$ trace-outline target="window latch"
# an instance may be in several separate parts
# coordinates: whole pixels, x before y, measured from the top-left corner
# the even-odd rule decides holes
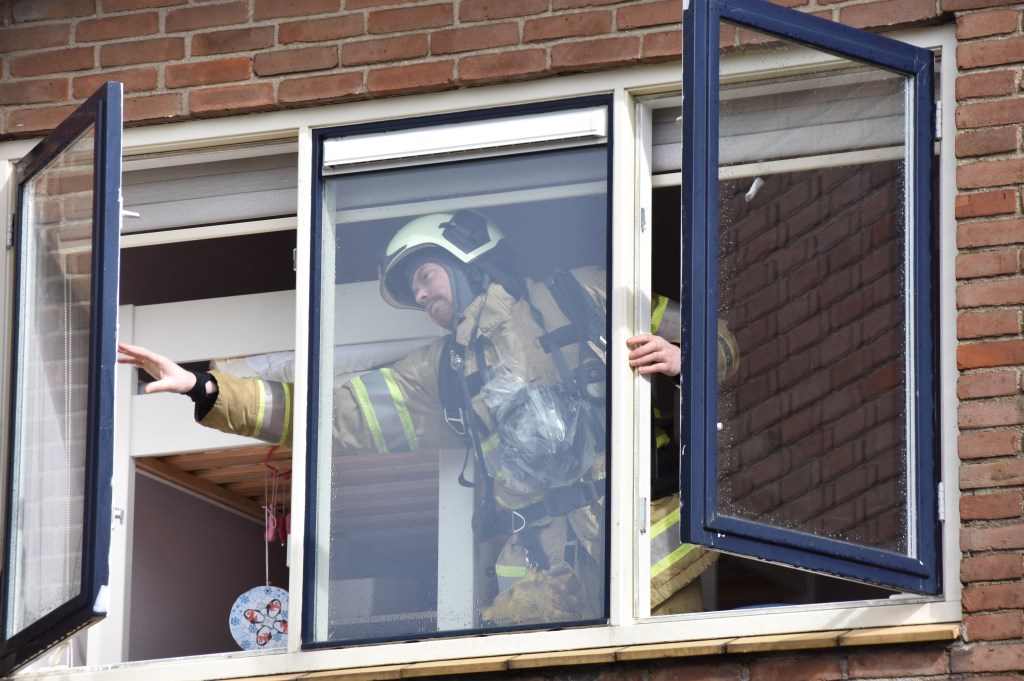
[[[940,481],[937,486],[937,515],[939,522],[945,522],[944,499],[944,483]]]

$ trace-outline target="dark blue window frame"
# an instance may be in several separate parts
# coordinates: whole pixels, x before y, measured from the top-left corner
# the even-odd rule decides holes
[[[607,239],[609,246],[605,267],[607,279],[606,290],[611,290],[611,265],[612,165],[614,158],[613,108],[611,98],[603,94],[563,100],[552,100],[504,107],[486,108],[412,118],[400,121],[390,120],[321,129],[313,132],[311,163],[314,186],[311,204],[311,225],[323,225],[324,172],[324,142],[342,136],[436,126],[448,123],[466,123],[474,121],[567,110],[597,105],[606,107],[608,117],[606,210],[609,217]],[[307,541],[303,577],[303,639],[300,647],[305,650],[328,649],[355,643],[379,643],[400,640],[424,640],[465,635],[466,631],[444,631],[414,636],[384,637],[367,640],[319,640],[313,637],[313,619],[317,606],[314,587],[316,580],[315,542]],[[307,459],[315,462],[318,447],[317,432],[319,426],[321,377],[318,371],[310,371],[309,378],[307,416]],[[314,228],[311,236],[310,291],[321,291],[325,276],[322,265],[323,236],[319,228]],[[320,351],[323,317],[320,296],[312,295],[309,308],[309,358],[318,358]],[[317,472],[314,466],[306,476],[306,536],[314,538],[317,534],[316,520],[318,503],[324,503],[317,498]],[[476,634],[492,634],[507,631],[535,631],[545,627],[534,624],[466,630]],[[605,593],[606,615],[610,597],[609,565],[605,565]],[[571,622],[569,626],[606,623],[606,618],[592,621]],[[610,415],[611,377],[609,372],[606,410]],[[612,422],[608,418],[606,442],[612,442]],[[610,546],[611,522],[605,529],[605,546]],[[606,564],[611,552],[606,548]]]
[[[682,540],[729,552],[914,592],[933,594],[941,589],[939,557],[938,483],[936,256],[933,197],[934,171],[933,55],[926,50],[758,0],[693,0],[684,15],[682,249],[683,374],[681,440],[685,447],[681,475]],[[906,181],[913,184],[911,211],[914,237],[905,247],[914,265],[911,319],[905,321],[913,332],[913,365],[908,373],[906,389],[914,397],[916,409],[906,427],[914,436],[908,466],[918,482],[905,501],[914,512],[908,556],[728,516],[719,510],[716,425],[717,385],[718,236],[719,28],[724,21],[904,75],[913,86],[913,100],[907,112],[913,134]]]
[[[0,675],[4,676],[55,644],[104,617],[106,612],[100,591],[108,585],[112,502],[111,486],[114,434],[114,375],[116,359],[122,131],[122,84],[110,82],[103,86],[17,163],[18,201],[14,232],[15,264],[14,299],[20,302],[25,295],[22,282],[25,207],[23,203],[25,185],[90,126],[95,128],[92,221],[92,269],[87,403],[86,466],[84,486],[82,569],[78,594],[12,636],[7,631],[9,608],[9,571],[4,570],[2,592],[3,637],[0,641]],[[14,452],[9,449],[4,535],[4,565],[8,565],[12,548],[11,499]],[[20,319],[16,312],[14,320],[11,395],[18,395],[19,372],[15,369],[26,350],[18,344]],[[13,429],[19,426],[14,420],[16,404],[7,409]],[[8,434],[9,448],[15,440]]]

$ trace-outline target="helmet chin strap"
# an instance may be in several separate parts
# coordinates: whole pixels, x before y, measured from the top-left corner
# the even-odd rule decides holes
[[[489,277],[481,273],[482,277],[472,277],[467,266],[450,262],[447,258],[438,263],[447,271],[452,293],[452,303],[456,312],[461,312],[486,289]]]

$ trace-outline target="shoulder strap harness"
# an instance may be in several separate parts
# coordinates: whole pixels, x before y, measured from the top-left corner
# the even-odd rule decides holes
[[[558,307],[570,322],[543,335],[538,339],[545,351],[551,354],[565,386],[571,391],[595,403],[603,403],[605,396],[606,316],[604,307],[568,272],[556,271],[545,283]],[[489,430],[471,406],[471,401],[481,390],[487,372],[482,348],[474,348],[479,362],[479,370],[467,376],[463,371],[466,348],[449,336],[441,356],[438,375],[439,389],[445,421],[467,444],[467,463],[471,451],[475,454],[479,471],[485,471],[481,442],[489,436]],[[563,515],[576,508],[589,505],[604,495],[604,480],[596,481],[582,481],[549,492],[541,501],[514,512],[510,523],[501,522],[505,531],[517,532],[526,524],[545,516]],[[561,349],[572,344],[579,344],[579,365],[571,370]],[[595,416],[590,424],[603,439],[604,427]],[[492,499],[492,479],[483,473],[486,486],[486,499]],[[531,304],[532,313],[543,329],[541,313]],[[458,482],[465,487],[476,484],[466,479],[463,471]]]

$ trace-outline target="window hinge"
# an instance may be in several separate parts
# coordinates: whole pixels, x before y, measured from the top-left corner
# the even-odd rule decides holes
[[[639,516],[639,531],[641,535],[646,534],[648,529],[648,519],[647,515],[648,505],[648,499],[642,496],[639,500],[638,518]]]
[[[293,249],[292,254],[293,268],[293,272],[297,272],[297,249]]]
[[[646,211],[644,207],[640,207],[640,229],[643,233],[646,229]]]
[[[935,140],[942,140],[942,102],[935,102]]]
[[[937,509],[938,519],[941,523],[945,520],[944,503],[944,482],[939,482],[937,486]]]
[[[11,248],[13,245],[13,239],[14,225],[15,217],[13,213],[8,216],[8,220],[6,228],[6,243],[8,248]]]

